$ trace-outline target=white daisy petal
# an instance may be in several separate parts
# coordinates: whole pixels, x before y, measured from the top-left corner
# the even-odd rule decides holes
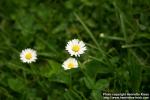
[[[66,50],[68,51],[71,56],[77,56],[75,57],[79,56],[85,52],[85,50],[87,50],[85,45],[83,41],[79,41],[78,39],[74,39],[70,41],[69,41],[66,46]]]
[[[78,63],[76,59],[74,58],[67,58],[69,59],[65,60],[63,64],[62,63],[62,67],[64,68],[64,70],[72,69],[73,68],[77,68],[78,67]]]
[[[36,61],[37,57],[36,51],[32,49],[28,48],[24,50],[22,50],[22,52],[20,54],[20,58],[23,63],[31,63]]]

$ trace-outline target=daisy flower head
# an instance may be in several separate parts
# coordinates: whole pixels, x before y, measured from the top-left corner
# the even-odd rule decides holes
[[[66,49],[71,56],[73,56],[73,55],[77,57],[78,56],[79,56],[85,52],[85,50],[87,50],[84,42],[82,41],[77,40],[79,39],[74,39],[70,41],[69,41],[66,46]]]
[[[37,58],[37,54],[35,50],[28,48],[24,50],[22,50],[22,52],[20,54],[20,58],[23,63],[30,63],[35,62]]]
[[[78,63],[76,59],[74,58],[68,58],[67,61],[66,59],[62,65],[62,67],[66,70],[74,68],[77,68],[78,67]]]

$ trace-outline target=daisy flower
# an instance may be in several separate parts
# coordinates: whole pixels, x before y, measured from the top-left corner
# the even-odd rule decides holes
[[[77,57],[78,56],[79,56],[85,52],[85,50],[87,50],[85,46],[85,43],[82,41],[77,40],[79,39],[72,39],[74,40],[69,41],[66,46],[66,50],[68,51],[71,56],[73,56],[73,55]]]
[[[74,58],[68,58],[67,61],[66,59],[62,65],[62,67],[66,70],[74,68],[77,68],[78,67],[78,63],[76,59]]]
[[[23,63],[31,63],[36,61],[37,57],[36,51],[32,49],[28,48],[24,50],[22,50],[22,52],[20,54],[20,59],[21,59]]]

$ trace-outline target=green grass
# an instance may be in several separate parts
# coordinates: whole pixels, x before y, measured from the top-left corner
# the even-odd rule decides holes
[[[77,100],[102,100],[102,93],[107,92],[114,93],[129,92],[134,93],[139,92],[148,93],[150,89],[149,81],[150,73],[150,18],[150,0],[42,0],[44,1],[36,0],[33,1],[29,0],[0,0],[0,100]],[[69,40],[77,38],[85,42],[88,49],[85,54],[78,58],[79,64],[79,68],[65,71],[62,67],[62,63],[70,56],[65,49],[66,44]],[[20,52],[26,48],[32,48],[37,50],[38,58],[37,63],[25,64],[20,61]],[[104,37],[101,37],[100,33],[104,33]]]

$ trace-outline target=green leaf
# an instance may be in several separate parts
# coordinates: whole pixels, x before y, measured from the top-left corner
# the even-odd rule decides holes
[[[81,96],[73,90],[71,89],[69,90],[67,90],[64,94],[64,95],[66,99],[67,100],[82,100]]]
[[[101,92],[97,90],[93,90],[91,94],[92,98],[92,100],[102,100]]]
[[[84,77],[84,81],[86,86],[88,87],[86,88],[93,89],[94,85],[94,80],[92,78],[88,77]]]
[[[86,73],[91,77],[95,79],[97,74],[100,73],[108,73],[112,71],[109,69],[110,68],[105,65],[99,62],[100,61],[91,60],[91,61],[85,64],[86,68]]]
[[[101,79],[99,80],[98,80],[94,86],[94,89],[99,90],[103,90],[109,87],[109,81],[105,79]]]
[[[26,87],[24,82],[20,79],[16,78],[17,79],[13,78],[9,78],[8,81],[8,86],[13,90],[19,92],[23,92],[21,91],[25,89],[25,87]]]

